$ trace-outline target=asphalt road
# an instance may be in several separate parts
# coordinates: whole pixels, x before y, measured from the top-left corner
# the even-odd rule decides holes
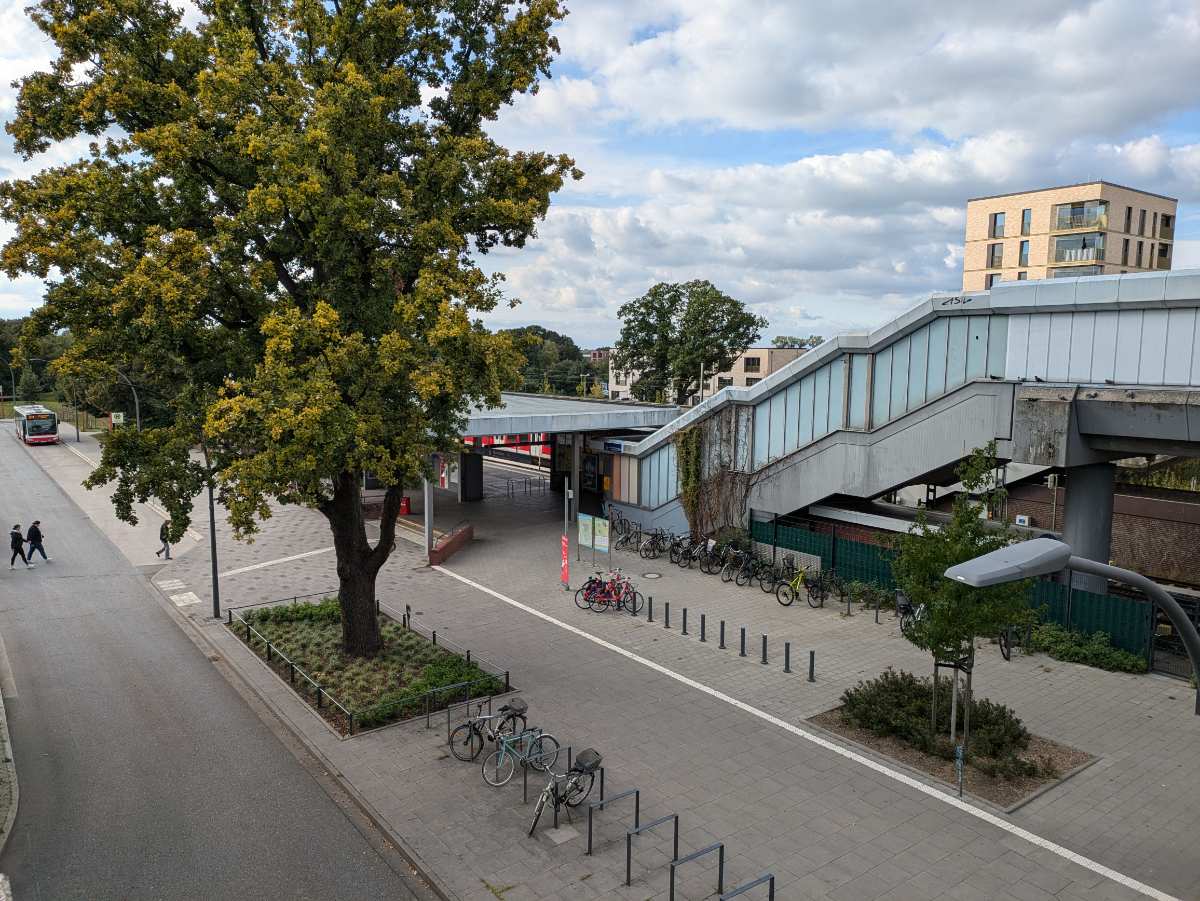
[[[418,897],[400,860],[305,754],[285,745],[162,608],[152,588],[31,457],[5,428],[0,434],[0,519],[5,528],[40,518],[51,562],[30,571],[0,567],[0,634],[12,665],[16,697],[5,697],[21,794],[18,815],[0,867],[11,878],[17,899],[151,899],[164,898],[409,899]]]

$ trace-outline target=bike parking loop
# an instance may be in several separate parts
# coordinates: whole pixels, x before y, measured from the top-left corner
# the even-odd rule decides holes
[[[634,826],[636,830],[640,825],[640,789],[632,788],[606,799],[602,795],[600,800],[588,802],[588,814],[587,847],[585,854],[590,856],[593,852],[593,816],[595,810],[602,810],[608,805],[632,796],[634,800]]]
[[[717,901],[726,901],[735,897],[739,896],[764,883],[768,883],[768,901],[774,901],[775,895],[775,878],[773,874],[768,873],[733,889],[727,893],[720,894]]]
[[[679,866],[707,855],[714,851],[718,851],[718,877],[717,894],[722,895],[724,888],[725,847],[723,842],[717,842],[693,852],[681,858],[677,858],[671,861],[670,866],[669,901],[675,901],[675,882],[676,872]]]
[[[547,751],[536,755],[529,755],[522,760],[522,785],[523,805],[528,805],[528,799],[527,790],[528,784],[528,775],[532,762],[536,761],[540,762],[541,759],[552,755],[557,759],[557,755],[563,752],[563,748],[557,748],[551,752]],[[566,751],[570,760],[572,752],[572,746],[567,746]],[[546,771],[556,778],[559,778],[547,767]],[[557,814],[556,816],[556,828],[557,826]]]
[[[634,836],[650,830],[670,820],[674,821],[672,860],[678,859],[679,833],[679,816],[676,812],[661,817],[626,833],[626,886],[631,886],[632,844],[632,840]]]

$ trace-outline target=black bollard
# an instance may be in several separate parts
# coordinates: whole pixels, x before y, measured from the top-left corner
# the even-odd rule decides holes
[[[790,642],[785,641],[784,648],[784,673],[791,673],[790,664]]]
[[[766,666],[767,662],[767,635],[763,633],[762,638],[762,654],[761,663]]]
[[[699,638],[700,642],[706,642],[706,618],[703,612],[700,616],[700,636]]]
[[[746,631],[745,627],[740,627],[740,652],[739,656],[746,657]]]
[[[664,628],[670,629],[670,617],[669,615],[670,611],[669,602],[664,602]]]
[[[808,682],[815,682],[815,651],[810,651]]]
[[[654,622],[653,611],[653,597],[649,596],[647,599],[647,622]]]
[[[725,624],[724,620],[720,620],[719,625],[719,649],[726,649],[725,638]]]
[[[687,626],[687,615],[688,611],[686,607],[682,610],[682,635],[688,635]]]

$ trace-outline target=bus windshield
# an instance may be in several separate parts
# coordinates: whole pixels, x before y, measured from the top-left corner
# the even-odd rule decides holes
[[[41,414],[29,414],[25,417],[27,434],[32,436],[56,434],[57,426],[54,414],[50,413],[43,413]]]

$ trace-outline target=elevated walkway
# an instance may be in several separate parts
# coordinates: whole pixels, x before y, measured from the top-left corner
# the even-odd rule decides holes
[[[1145,453],[1200,454],[1200,269],[1173,272],[1009,283],[976,294],[939,294],[872,332],[836,336],[749,389],[727,388],[623,452],[636,463],[637,479],[626,479],[622,495],[613,499],[624,513],[648,526],[687,528],[678,499],[677,435],[691,427],[703,428],[703,470],[708,476],[720,468],[747,474],[748,510],[787,514],[837,494],[872,498],[912,483],[951,484],[955,467],[971,450],[995,439],[1001,459],[1053,468],[1093,467],[1123,456]]]

